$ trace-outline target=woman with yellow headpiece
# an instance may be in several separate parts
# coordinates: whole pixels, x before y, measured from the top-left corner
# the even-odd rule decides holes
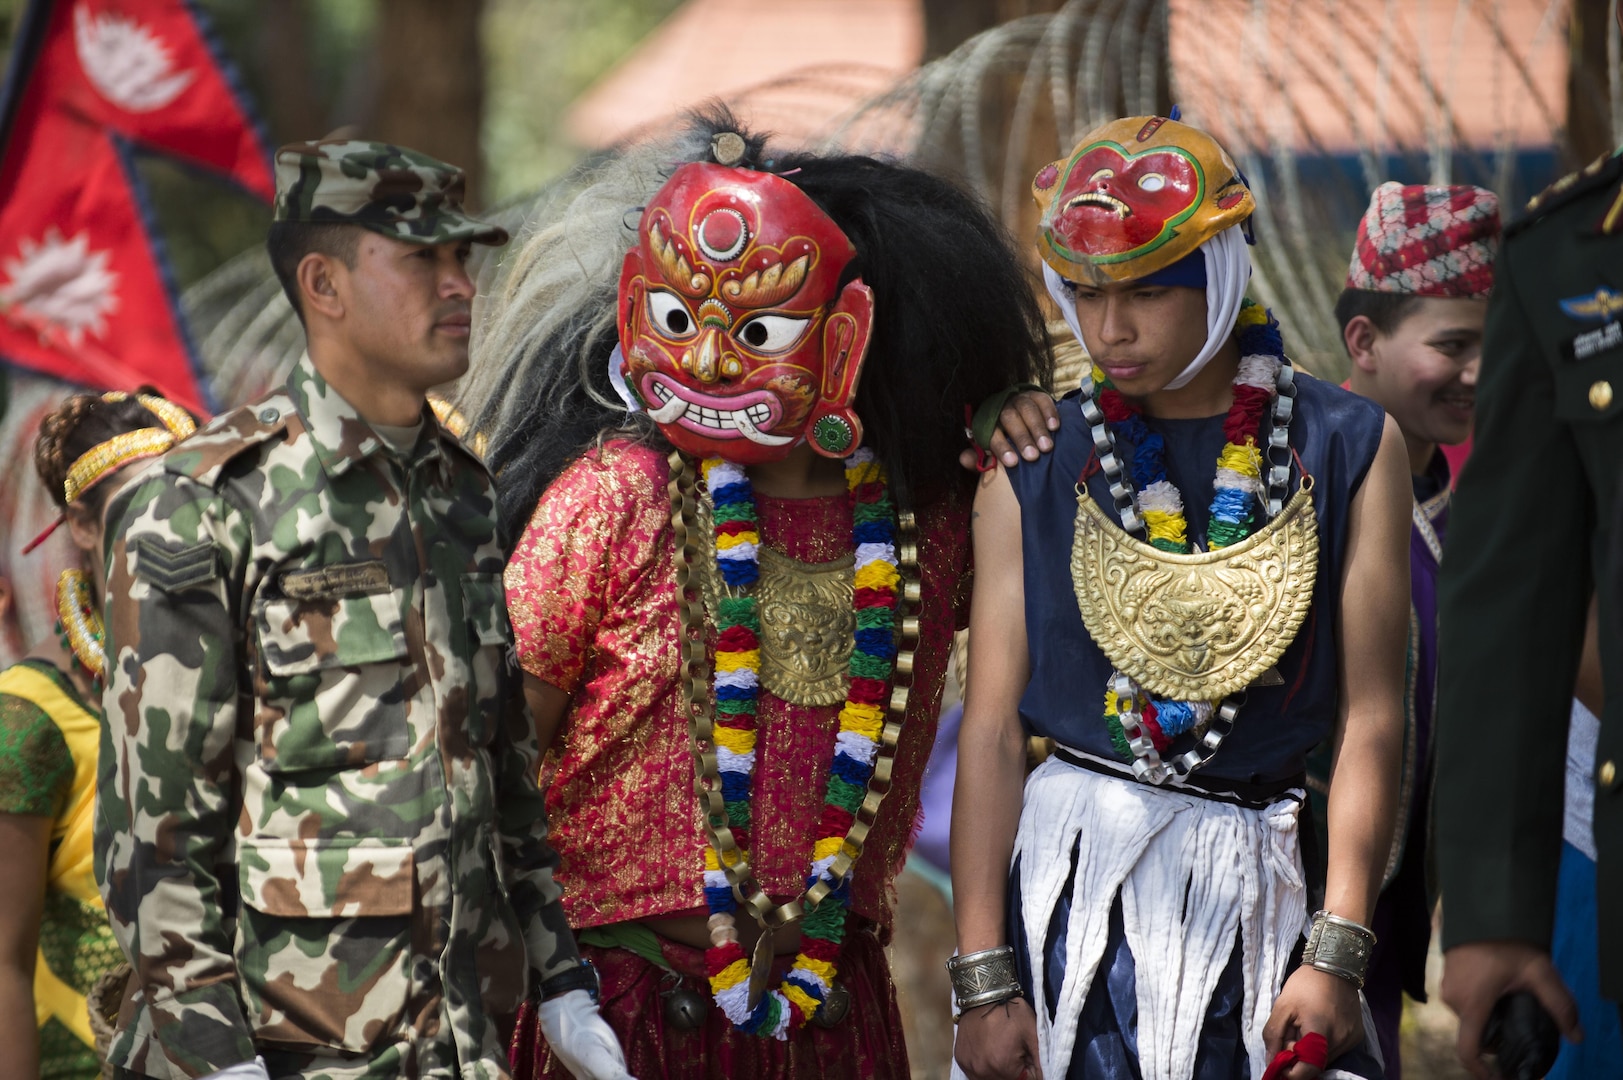
[[[138,471],[131,466],[164,452],[196,429],[190,413],[153,393],[72,396],[44,420],[35,450],[36,472],[63,510],[61,515],[25,552],[65,523],[82,564],[63,570],[58,583],[58,637],[37,644],[25,659],[0,673],[0,862],[9,880],[0,900],[0,1045],[6,1046],[7,1075],[91,1079],[101,1072],[91,1032],[87,995],[99,978],[123,960],[107,923],[92,868],[94,782],[101,723],[99,701],[104,662],[101,639],[103,509],[110,494]]]

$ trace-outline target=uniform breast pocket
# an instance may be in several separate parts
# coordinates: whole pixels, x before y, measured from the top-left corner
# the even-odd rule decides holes
[[[238,972],[256,1042],[298,1048],[330,1048],[362,1053],[399,1035],[410,994],[410,929],[414,900],[414,852],[406,841],[360,837],[302,841],[253,839],[239,845],[243,907],[239,927]]]
[[[372,594],[308,600],[281,599],[262,602],[255,616],[261,678],[260,709],[256,722],[261,765],[270,772],[350,767],[408,756],[411,740],[405,714],[404,673],[407,655],[400,596],[392,591]]]
[[[469,715],[469,738],[476,745],[486,744],[493,738],[500,722],[503,699],[508,690],[508,651],[512,638],[501,576],[495,573],[463,574],[462,581],[471,685],[470,700],[475,704]]]

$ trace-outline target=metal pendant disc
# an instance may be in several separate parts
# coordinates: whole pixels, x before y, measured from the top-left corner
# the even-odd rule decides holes
[[[773,946],[773,935],[768,931],[763,930],[754,947],[749,985],[748,1007],[752,1012],[762,999],[770,981],[775,954]]]

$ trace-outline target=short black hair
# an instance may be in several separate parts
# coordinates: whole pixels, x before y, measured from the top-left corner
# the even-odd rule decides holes
[[[311,253],[321,253],[338,259],[351,269],[355,266],[360,237],[361,225],[277,221],[273,222],[267,235],[266,248],[275,274],[296,314],[303,324],[304,318],[296,277],[297,269],[304,258]]]
[[[1362,316],[1367,318],[1381,335],[1391,335],[1413,311],[1422,298],[1411,294],[1345,288],[1336,301],[1334,312],[1344,339],[1346,327],[1355,317]]]

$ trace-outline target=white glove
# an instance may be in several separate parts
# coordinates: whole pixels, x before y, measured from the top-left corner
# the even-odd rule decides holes
[[[587,991],[576,989],[541,1002],[538,1008],[539,1025],[548,1044],[572,1075],[581,1080],[633,1080],[627,1070],[623,1052],[613,1031],[600,1014],[597,1005]]]
[[[198,1080],[271,1080],[262,1057],[257,1057],[251,1062],[243,1062],[206,1075]]]

